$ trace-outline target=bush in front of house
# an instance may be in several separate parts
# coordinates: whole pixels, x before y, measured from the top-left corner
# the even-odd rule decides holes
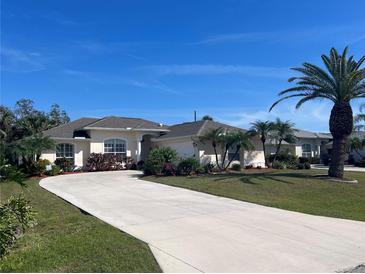
[[[274,161],[272,164],[272,168],[277,169],[286,169],[287,167],[285,163],[285,162],[278,161]]]
[[[29,202],[22,197],[12,197],[5,203],[0,205],[0,260],[14,244],[17,238],[19,238],[24,231],[34,223],[34,212],[29,204]]]
[[[74,168],[74,161],[70,159],[64,158],[59,158],[55,160],[54,164],[60,167],[61,170],[65,172],[72,172]]]
[[[214,171],[215,167],[216,166],[212,163],[208,163],[203,166],[204,172],[205,173],[210,173]]]
[[[131,160],[126,158],[119,154],[113,155],[115,154],[111,154],[105,153],[106,154],[98,153],[91,153],[87,161],[85,166],[87,171],[106,171],[121,170],[125,168],[131,161]]]
[[[51,176],[55,176],[61,174],[62,172],[60,167],[56,165],[52,165],[51,169],[45,172],[46,175]]]
[[[311,169],[311,164],[309,162],[305,162],[303,163],[299,163],[297,166],[298,169]]]
[[[146,162],[144,166],[144,174],[147,175],[165,175],[174,174],[175,172],[175,165],[178,159],[176,150],[173,149],[169,147],[163,147],[159,148],[156,148],[152,150],[151,151]]]
[[[325,153],[321,155],[321,158],[323,165],[328,166],[330,162],[330,155],[327,153]]]
[[[356,164],[353,164],[357,167],[365,167],[365,157],[362,158],[362,159],[354,163]]]
[[[232,163],[231,170],[236,171],[241,171],[241,165],[237,163],[234,163],[233,165]]]
[[[51,165],[51,162],[49,160],[45,159],[42,159],[38,160],[35,164],[35,171],[37,175],[41,176],[45,174],[46,172],[46,170],[47,166]]]
[[[197,160],[193,157],[190,157],[186,158],[181,161],[180,162],[177,167],[177,170],[180,175],[191,175],[192,172],[196,172],[196,171],[200,166],[200,164],[198,160]]]

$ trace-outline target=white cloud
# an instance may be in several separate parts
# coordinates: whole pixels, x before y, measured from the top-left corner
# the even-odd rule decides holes
[[[26,73],[39,71],[44,69],[45,67],[46,58],[43,57],[41,53],[38,52],[21,50],[13,48],[2,48],[1,52],[2,60],[2,70],[11,72],[15,72]]]

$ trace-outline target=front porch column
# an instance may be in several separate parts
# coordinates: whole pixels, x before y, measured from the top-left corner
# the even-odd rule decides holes
[[[141,160],[141,149],[142,145],[141,143],[143,139],[143,135],[138,135],[137,138],[137,145],[136,154],[137,162]]]

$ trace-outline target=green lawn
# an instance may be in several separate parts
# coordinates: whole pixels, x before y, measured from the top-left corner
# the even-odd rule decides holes
[[[300,171],[287,170],[280,171],[240,174],[214,175],[194,177],[159,177],[149,176],[143,178],[146,180],[208,193],[216,195],[273,207],[317,215],[365,221],[365,173],[356,172],[346,173],[346,177],[355,178],[359,181],[359,184],[352,185],[348,184],[338,183],[313,178],[313,174],[325,174],[325,171],[313,170]]]
[[[31,203],[37,214],[38,225],[28,231],[19,239],[9,255],[0,261],[0,272],[157,272],[161,271],[151,252],[146,244],[119,230],[89,215],[85,215],[77,208],[39,187],[38,180],[27,180],[28,187],[22,190],[16,183],[0,183],[0,197],[2,201],[13,194],[22,193]]]

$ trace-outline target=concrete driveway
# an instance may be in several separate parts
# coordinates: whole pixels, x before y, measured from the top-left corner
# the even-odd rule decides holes
[[[131,171],[88,173],[51,177],[41,180],[40,185],[44,188],[108,223],[148,243],[151,249],[164,272],[334,272],[354,267],[365,262],[365,222],[361,222],[308,215],[258,205],[149,182],[138,179],[139,172]]]

